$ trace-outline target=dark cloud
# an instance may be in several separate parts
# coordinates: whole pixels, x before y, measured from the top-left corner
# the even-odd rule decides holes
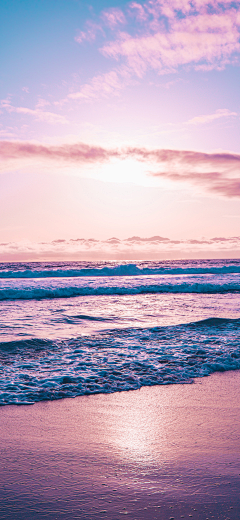
[[[81,143],[70,145],[66,144],[58,146],[53,146],[43,145],[26,142],[2,141],[0,144],[0,157],[3,159],[39,158],[46,159],[80,162],[101,162],[106,161],[113,157],[119,156],[120,152],[113,150],[108,150],[101,147],[86,145],[88,144]]]
[[[66,144],[58,146],[43,145],[26,142],[2,141],[0,144],[0,157],[2,160],[2,168],[9,160],[13,160],[17,162],[17,167],[21,166],[21,161],[25,159],[32,160],[37,159],[41,159],[48,162],[55,161],[60,165],[67,162],[78,163],[103,163],[115,158],[122,160],[129,158],[134,158],[138,161],[146,163],[147,167],[155,168],[160,166],[159,171],[151,171],[149,175],[170,180],[174,182],[186,182],[199,185],[203,188],[220,195],[228,197],[240,197],[240,154],[230,153],[207,153],[191,151],[158,149],[153,150],[149,150],[139,147],[127,147],[123,149],[109,149],[101,147],[87,145],[83,143],[73,144]],[[162,240],[162,237],[156,237],[156,240]]]
[[[229,153],[216,153],[210,154],[191,151],[167,150],[150,150],[135,148],[131,148],[126,152],[142,161],[152,163],[160,163],[162,170],[157,172],[150,172],[151,176],[159,177],[174,181],[180,182],[185,181],[196,184],[212,192],[229,197],[240,197],[240,155]]]

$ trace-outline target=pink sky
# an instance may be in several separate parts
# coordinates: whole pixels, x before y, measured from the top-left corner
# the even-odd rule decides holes
[[[11,0],[7,6],[2,6],[3,72],[1,84],[0,167],[1,200],[0,259],[39,258],[46,257],[133,258],[155,258],[187,256],[239,256],[240,191],[239,102],[240,3],[172,0],[137,2],[94,2],[81,5],[71,0],[67,3],[60,0],[58,6],[53,0],[15,5]],[[134,235],[141,238],[166,237],[165,241],[146,240],[128,241]],[[115,236],[119,242],[108,241]]]

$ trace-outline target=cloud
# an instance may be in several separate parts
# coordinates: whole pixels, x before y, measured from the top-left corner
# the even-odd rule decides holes
[[[27,115],[33,116],[36,120],[47,123],[52,124],[67,124],[68,122],[64,116],[47,111],[42,110],[41,108],[49,103],[44,100],[39,100],[39,101],[35,109],[30,109],[26,107],[15,107],[10,104],[9,100],[1,100],[1,107],[8,111],[6,112],[13,113],[11,112]]]
[[[164,237],[158,236],[153,236],[149,238],[142,238],[138,236],[132,236],[134,237],[127,238],[126,241],[128,242],[135,243],[146,242],[159,243],[167,241],[169,241],[169,239]]]
[[[135,149],[128,149],[128,153],[145,162],[156,163],[160,163],[162,169],[157,172],[150,172],[150,175],[166,179],[177,182],[189,182],[192,184],[196,184],[208,190],[217,194],[229,197],[240,197],[240,154],[227,153],[207,153],[191,151],[167,150],[157,150]]]
[[[121,25],[126,23],[126,19],[124,15],[123,11],[118,8],[111,8],[102,12],[101,17],[105,25],[109,27],[110,29],[115,30],[118,25]]]
[[[59,163],[63,161],[67,162],[71,161],[76,163],[83,162],[88,163],[95,162],[100,163],[114,157],[120,157],[120,152],[116,150],[108,150],[101,147],[92,146],[82,143],[69,145],[67,144],[59,146],[53,146],[36,144],[26,141],[0,141],[0,159],[5,160],[34,159],[39,158],[47,161],[50,160],[54,160]]]
[[[210,123],[215,120],[221,118],[230,117],[234,117],[238,115],[236,112],[232,112],[227,109],[218,109],[212,114],[203,115],[195,117],[187,121],[185,124],[191,125],[195,125],[202,124]]]
[[[122,10],[118,8],[110,8],[101,12],[100,20],[98,24],[90,20],[86,21],[86,27],[85,31],[80,31],[75,38],[75,42],[81,43],[85,41],[90,42],[94,42],[98,34],[102,36],[106,36],[105,29],[107,28],[111,30],[116,30],[117,27],[122,25],[126,23],[126,19]]]
[[[217,194],[226,196],[227,197],[240,197],[240,177],[234,179],[225,177],[224,174],[217,172],[206,172],[200,173],[192,171],[191,172],[179,174],[180,173],[164,172],[160,172],[152,175],[175,181],[190,181],[190,183],[198,184],[200,186],[205,188],[209,191],[214,192]]]
[[[208,69],[221,68],[232,61],[231,56],[240,50],[239,39],[239,29],[230,15],[232,23],[228,25],[227,15],[219,17],[219,23],[213,31],[211,25],[211,16],[207,16],[190,20],[171,20],[171,31],[158,30],[152,34],[145,34],[141,36],[133,36],[125,32],[120,34],[116,40],[107,43],[100,49],[104,56],[118,60],[123,57],[129,67],[137,76],[142,77],[148,69],[153,69],[160,73],[166,73],[175,72],[179,66],[192,64],[194,68],[202,62],[208,65]]]
[[[38,102],[37,102],[36,106],[37,110],[38,108],[42,108],[46,106],[50,105],[50,102],[42,98],[39,98]]]
[[[83,41],[92,42],[95,40],[98,33],[104,35],[104,32],[100,24],[97,24],[90,21],[89,20],[86,24],[86,31],[80,31],[76,37],[75,36],[75,41],[79,43],[82,43]]]
[[[143,23],[147,21],[148,17],[145,7],[145,5],[142,5],[136,2],[131,2],[129,5],[129,12],[130,16],[134,16],[137,22]]]
[[[128,69],[130,75],[142,78],[148,70],[154,70],[160,74],[176,72],[179,67],[191,67],[197,70],[220,70],[230,63],[234,64],[239,63],[240,44],[239,40],[240,26],[240,3],[224,0],[221,3],[213,0],[210,5],[209,0],[148,0],[144,3],[132,2],[127,5],[125,13],[119,9],[107,9],[102,12],[98,24],[88,21],[85,30],[75,39],[81,44],[83,40],[94,41],[99,32],[107,41],[98,49],[105,57],[116,60],[120,65]],[[108,28],[115,31],[109,34]]]
[[[194,239],[176,240],[168,238],[161,240],[161,237],[154,236],[149,238],[135,237],[121,239],[114,237],[106,240],[102,240],[79,238],[67,240],[65,239],[57,239],[50,242],[44,242],[36,243],[27,241],[25,242],[18,242],[0,243],[0,258],[2,261],[21,260],[54,259],[98,259],[142,259],[190,257],[197,258],[203,254],[215,257],[231,257],[233,251],[239,254],[240,246],[240,236],[230,237],[221,237]]]
[[[92,78],[91,82],[82,85],[79,91],[69,94],[67,100],[82,100],[90,100],[95,99],[100,97],[108,97],[111,95],[118,95],[130,80],[130,76],[126,68],[122,67],[123,68],[114,69],[107,73],[98,75]]]
[[[19,168],[24,160],[35,162],[37,158],[51,165],[54,160],[59,167],[68,163],[100,164],[115,159],[121,160],[132,159],[146,163],[148,168],[155,168],[149,175],[169,180],[175,182],[186,182],[197,185],[211,192],[228,197],[240,197],[240,155],[228,152],[210,153],[182,150],[155,149],[151,150],[139,147],[127,147],[120,149],[109,149],[102,147],[83,143],[65,144],[59,146],[47,145],[25,141],[0,141],[0,157],[2,161],[2,170],[7,169],[9,160],[12,168],[13,161]]]
[[[215,0],[210,4],[208,0],[148,0],[144,3],[132,2],[126,5],[125,12],[118,8],[109,8],[101,12],[97,23],[91,20],[86,21],[85,30],[79,32],[74,41],[81,43],[86,42],[93,43],[101,36],[101,43],[97,43],[99,52],[107,58],[113,59],[118,63],[118,67],[113,67],[111,71],[95,76],[82,86],[75,92],[70,93],[64,100],[54,103],[59,106],[71,100],[82,101],[87,101],[99,98],[117,95],[136,78],[140,80],[149,70],[153,70],[160,74],[176,73],[180,67],[191,68],[200,71],[221,70],[228,64],[239,64],[240,37],[240,1],[234,2],[227,0],[220,3]]]

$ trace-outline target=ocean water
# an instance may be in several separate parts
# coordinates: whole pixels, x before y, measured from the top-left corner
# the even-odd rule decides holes
[[[122,263],[109,262],[0,263],[0,404],[30,404],[42,400],[51,400],[93,393],[106,393],[139,388],[143,385],[192,383],[195,378],[205,376],[217,371],[240,369],[240,260],[182,260],[174,261]]]

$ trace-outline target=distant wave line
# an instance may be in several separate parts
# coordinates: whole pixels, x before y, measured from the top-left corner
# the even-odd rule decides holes
[[[147,285],[131,287],[118,286],[82,287],[71,286],[65,287],[54,287],[44,288],[32,287],[24,289],[25,288],[5,288],[0,290],[0,300],[20,300],[43,299],[66,298],[81,296],[100,295],[126,295],[172,293],[186,293],[190,294],[194,293],[205,294],[218,294],[240,292],[240,283],[226,283],[221,285],[208,283],[195,283],[191,284],[185,283],[177,284]]]
[[[240,273],[240,265],[233,265],[218,267],[214,266],[206,267],[168,268],[164,267],[152,268],[140,268],[135,264],[128,264],[124,265],[120,265],[112,267],[94,268],[71,269],[31,270],[21,270],[17,271],[9,270],[0,270],[0,279],[17,278],[59,278],[92,277],[113,277],[159,275],[176,275],[219,274],[236,274]]]

